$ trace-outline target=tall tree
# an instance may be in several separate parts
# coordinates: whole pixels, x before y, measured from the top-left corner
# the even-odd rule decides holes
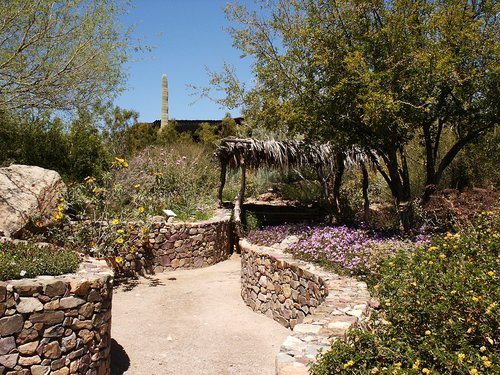
[[[357,144],[370,153],[377,168],[389,186],[400,214],[402,226],[407,229],[411,226],[412,209],[407,144],[412,139],[419,137],[425,154],[427,197],[431,186],[438,184],[444,171],[459,152],[470,142],[498,125],[500,76],[500,27],[499,23],[500,5],[494,1],[447,0],[438,2],[429,0],[274,0],[262,0],[260,12],[251,12],[239,4],[230,4],[226,11],[229,18],[238,24],[231,31],[235,46],[254,59],[255,86],[243,95],[229,68],[224,75],[213,75],[213,83],[227,90],[229,105],[241,96],[248,111],[272,126],[285,126],[312,137],[320,137],[345,145]],[[455,133],[456,142],[446,150],[440,142],[445,131]]]
[[[56,0],[0,0],[0,108],[7,109],[35,108],[42,109],[73,109],[90,105],[97,100],[105,101],[122,87],[125,77],[123,63],[127,61],[127,51],[131,46],[130,30],[121,29],[118,17],[125,12],[128,3],[120,0],[74,0],[70,1]]]

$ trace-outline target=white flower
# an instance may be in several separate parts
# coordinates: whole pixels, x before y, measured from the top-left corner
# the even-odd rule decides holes
[[[20,276],[23,277],[26,275],[26,271],[24,270],[23,269],[20,273]]]

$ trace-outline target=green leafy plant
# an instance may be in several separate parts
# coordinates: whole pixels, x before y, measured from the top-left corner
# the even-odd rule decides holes
[[[498,338],[500,287],[498,271],[498,261],[500,245],[500,219],[491,212],[482,212],[474,226],[455,234],[449,233],[434,239],[432,244],[413,251],[401,251],[381,264],[379,283],[374,286],[373,292],[382,305],[380,311],[373,314],[365,330],[354,330],[350,332],[347,341],[335,341],[330,351],[321,356],[316,364],[311,366],[311,373],[316,375],[344,373],[357,374],[377,373],[386,374],[400,373],[411,374],[491,374],[500,372],[500,342]]]
[[[78,269],[79,263],[79,258],[77,252],[49,245],[42,245],[33,243],[23,242],[16,243],[12,242],[0,242],[0,280],[20,279],[24,277],[31,278],[41,275],[59,275],[74,272]]]

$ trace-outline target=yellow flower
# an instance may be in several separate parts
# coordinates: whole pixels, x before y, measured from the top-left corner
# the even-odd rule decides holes
[[[479,298],[475,296],[473,296],[472,299],[472,301],[477,302],[479,301]]]
[[[121,164],[126,168],[129,166],[128,162],[125,161]]]
[[[481,346],[480,349],[481,352],[484,352],[488,349],[484,346]]]
[[[122,229],[118,229],[117,232],[119,234],[123,234],[124,232],[124,230]]]
[[[394,364],[395,366],[395,367],[399,368],[403,365],[402,364],[401,362],[398,362]]]
[[[135,188],[137,189],[140,188],[141,184],[135,184],[134,187]]]
[[[92,176],[87,176],[84,180],[85,183],[90,184],[94,182],[95,182],[95,178]]]
[[[463,362],[465,358],[465,354],[461,353],[459,353],[458,356],[458,362],[462,363]]]
[[[469,374],[472,375],[476,375],[478,374],[478,370],[476,368],[472,368],[469,370]]]
[[[53,220],[58,221],[62,219],[64,215],[63,214],[60,210],[59,212],[58,212],[53,216]]]
[[[430,330],[426,330],[425,333],[425,335],[431,335],[431,331]]]
[[[115,261],[120,264],[123,262],[123,258],[121,256],[117,256],[116,258],[115,256]]]
[[[494,277],[495,276],[495,272],[493,271],[489,271],[488,274],[490,277]]]
[[[432,265],[433,263],[433,261],[431,260],[427,262],[429,263],[427,264]]]
[[[348,368],[354,365],[354,361],[353,360],[349,360],[348,362],[343,365],[344,369]]]
[[[120,220],[116,218],[112,220],[112,224],[115,225],[119,224],[120,221],[118,221]]]
[[[96,243],[94,241],[90,241],[89,244],[90,247],[92,247],[96,246]]]
[[[441,254],[439,255],[440,259],[445,259],[446,257],[446,255],[445,254]]]
[[[420,364],[420,360],[418,358],[413,365],[412,368],[415,369],[419,369]]]
[[[389,266],[393,267],[394,266],[394,262],[389,262]]]
[[[118,244],[123,244],[124,240],[122,237],[118,237],[120,238],[117,238],[115,242]]]
[[[431,374],[431,371],[427,368],[423,368],[422,371],[422,373],[427,374]]]
[[[431,247],[430,246],[428,250],[429,252],[436,251],[438,248],[436,246],[432,246]]]
[[[143,213],[145,211],[144,206],[143,208],[142,206],[138,208],[138,212],[141,213]]]
[[[374,367],[373,369],[372,367],[371,374],[375,374],[379,373],[379,369],[376,367]]]
[[[115,157],[115,159],[117,162],[121,164],[125,162],[125,160],[121,158]]]
[[[59,200],[60,202],[64,202],[65,200],[65,198],[64,197],[60,197]]]
[[[381,285],[377,284],[373,287],[377,290],[381,287],[379,286]]]

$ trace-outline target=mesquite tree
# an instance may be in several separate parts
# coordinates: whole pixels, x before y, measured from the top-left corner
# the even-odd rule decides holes
[[[426,175],[424,200],[458,153],[470,142],[498,125],[500,76],[500,28],[499,23],[500,5],[494,1],[450,0],[446,1],[384,0],[261,0],[259,11],[250,11],[241,4],[230,4],[226,10],[227,16],[237,24],[230,30],[235,46],[254,59],[255,86],[243,92],[229,67],[224,73],[212,75],[212,83],[227,93],[223,104],[243,104],[248,114],[270,126],[285,127],[313,138],[320,138],[347,146],[355,144],[372,156],[372,160],[390,188],[404,228],[409,229],[412,222],[412,200],[408,162],[408,142],[419,138],[425,157]],[[445,133],[454,135],[454,143],[446,149],[441,139]]]
[[[119,16],[125,12],[128,3],[120,0],[75,0],[71,1],[51,0],[2,0],[0,16],[0,109],[72,109],[89,106],[98,101],[104,101],[109,98],[123,86],[125,75],[122,65],[127,61],[127,51],[133,47],[130,32],[120,27]]]

